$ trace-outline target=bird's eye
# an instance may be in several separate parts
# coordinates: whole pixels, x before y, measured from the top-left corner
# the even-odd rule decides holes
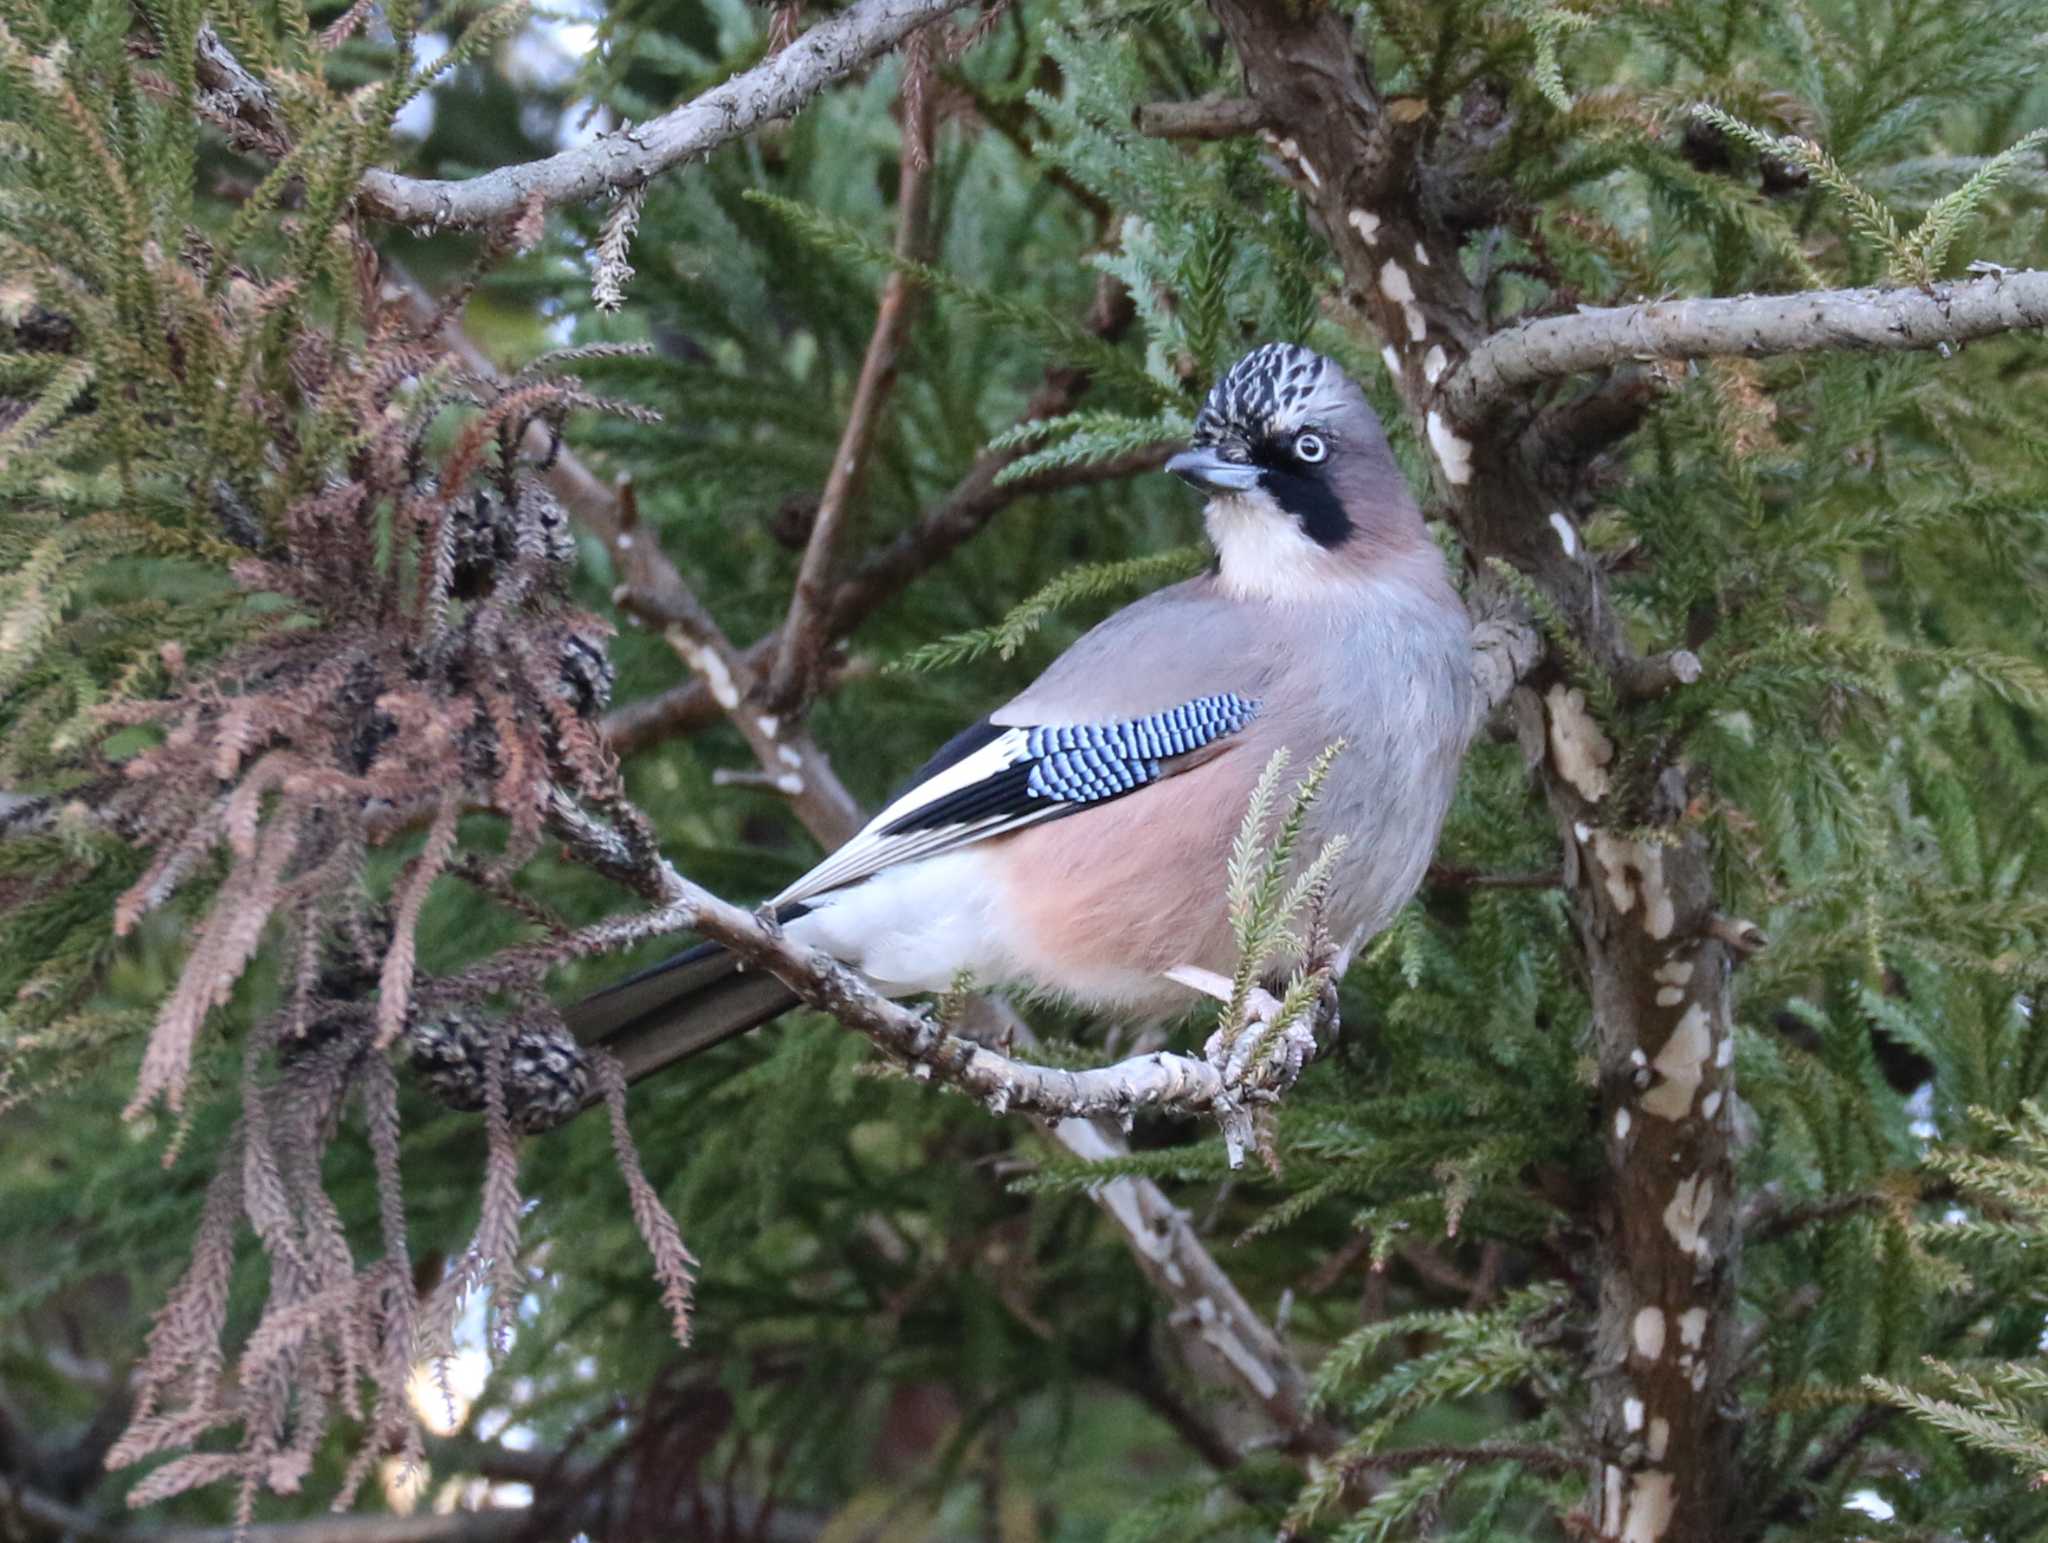
[[[1294,454],[1300,461],[1313,464],[1323,461],[1328,453],[1325,441],[1318,435],[1312,432],[1304,432],[1298,436],[1294,443]]]

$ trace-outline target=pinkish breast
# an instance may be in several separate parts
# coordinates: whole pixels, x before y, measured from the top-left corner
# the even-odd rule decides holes
[[[1083,815],[1031,827],[992,843],[1015,930],[1011,944],[1033,984],[1090,1005],[1153,1013],[1177,1012],[1196,1000],[1189,991],[1160,977],[1174,965],[1195,964],[1227,975],[1235,965],[1236,951],[1225,904],[1229,850],[1260,768],[1234,749],[1118,802],[1114,840],[1105,841],[1103,822]]]

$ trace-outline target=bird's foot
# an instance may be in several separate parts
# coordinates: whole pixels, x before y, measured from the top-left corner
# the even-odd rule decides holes
[[[1290,1021],[1281,1022],[1282,1003],[1265,990],[1254,988],[1247,1001],[1246,1021],[1232,1035],[1220,1028],[1205,1042],[1204,1057],[1216,1067],[1226,1083],[1234,1087],[1249,1084],[1271,1097],[1292,1086],[1318,1049],[1309,1014],[1296,1014]]]
[[[1253,1108],[1273,1102],[1292,1086],[1317,1049],[1313,1027],[1314,1011],[1296,1015],[1291,1021],[1280,1022],[1284,1004],[1265,990],[1255,987],[1247,995],[1243,1022],[1220,1026],[1204,1045],[1204,1058],[1216,1074],[1222,1087],[1211,1108],[1224,1137],[1228,1165],[1234,1170],[1242,1165],[1246,1151],[1260,1142]],[[1168,978],[1229,1005],[1235,996],[1232,980],[1197,966],[1178,966],[1165,972]]]
[[[1311,1014],[1300,1014],[1288,1023],[1279,1022],[1283,1003],[1261,987],[1252,987],[1247,997],[1244,1023],[1218,1029],[1204,1044],[1204,1057],[1229,1088],[1256,1096],[1273,1097],[1293,1084],[1317,1050]],[[1198,966],[1184,965],[1165,971],[1168,978],[1227,1004],[1233,997],[1233,983],[1227,978]]]

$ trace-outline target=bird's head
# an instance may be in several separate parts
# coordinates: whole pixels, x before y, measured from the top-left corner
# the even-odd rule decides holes
[[[1205,517],[1227,585],[1265,593],[1284,593],[1428,543],[1421,516],[1376,415],[1359,389],[1330,359],[1295,344],[1265,344],[1236,363],[1215,383],[1195,421],[1191,447],[1168,460],[1165,469],[1211,495]]]

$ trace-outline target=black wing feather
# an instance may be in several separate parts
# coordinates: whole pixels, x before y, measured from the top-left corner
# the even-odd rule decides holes
[[[907,791],[858,835],[783,893],[782,900],[802,899],[861,882],[898,862],[923,859],[1041,821],[1061,817],[1120,797],[1174,772],[1187,756],[1241,730],[1256,715],[1259,704],[1229,691],[1194,699],[1142,717],[1111,722],[1037,726],[998,725],[984,719],[949,742],[927,764]]]

